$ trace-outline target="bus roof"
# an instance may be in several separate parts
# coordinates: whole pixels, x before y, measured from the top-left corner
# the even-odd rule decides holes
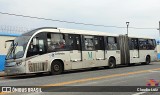
[[[30,36],[37,32],[43,32],[41,31],[46,32],[55,32],[58,33],[56,32],[62,33],[77,34],[92,35],[108,36],[118,36],[118,35],[107,32],[94,31],[84,30],[70,29],[63,28],[49,27],[41,27],[43,28],[39,28],[32,30],[29,32],[22,34],[24,36]]]
[[[66,33],[79,34],[90,35],[94,35],[107,36],[117,36],[119,35],[107,32],[93,31],[85,30],[81,30],[71,29],[59,28],[62,33]]]
[[[34,29],[28,32],[21,34],[24,36],[31,36],[38,31],[44,29],[57,29],[57,27],[43,27],[35,29]]]
[[[147,36],[143,36],[139,35],[141,36],[129,35],[129,37],[134,38],[138,38],[151,39],[155,39],[155,38]]]
[[[29,32],[22,34],[24,36],[30,36],[37,32],[49,32],[62,33],[77,34],[92,35],[107,36],[119,36],[119,34],[117,34],[106,32],[95,31],[85,30],[71,29],[64,28],[50,27],[43,27],[39,28],[32,30]],[[155,39],[151,37],[142,36],[144,37],[140,36],[137,36],[129,35],[129,37],[134,38],[142,38],[151,39]]]

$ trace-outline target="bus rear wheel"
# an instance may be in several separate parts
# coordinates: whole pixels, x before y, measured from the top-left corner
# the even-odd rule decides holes
[[[150,64],[150,57],[148,55],[146,58],[146,62],[145,63],[146,65]]]
[[[117,67],[116,66],[116,60],[115,59],[111,57],[110,59],[109,57],[108,65],[110,69],[113,68]]]
[[[150,61],[150,56],[147,56],[146,59],[147,60],[143,63],[141,64],[145,65],[149,65],[151,60]]]
[[[54,61],[51,66],[51,74],[53,75],[57,75],[62,73],[63,71],[63,66],[61,62],[59,61]]]

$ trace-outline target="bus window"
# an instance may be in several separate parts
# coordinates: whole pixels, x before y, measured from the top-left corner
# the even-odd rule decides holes
[[[139,49],[142,50],[147,50],[147,39],[139,39]]]
[[[156,40],[155,39],[151,40],[153,41],[154,50],[156,46]]]
[[[130,50],[133,50],[134,48],[134,44],[132,38],[130,38],[129,41],[129,46]]]
[[[147,48],[148,50],[153,49],[153,41],[150,39],[148,39],[147,42]]]
[[[39,47],[39,51],[41,52],[45,51],[44,44],[44,40],[39,40],[39,45],[38,43]]]
[[[117,38],[115,37],[107,37],[107,44],[108,50],[117,50],[118,49],[117,46]]]
[[[103,37],[97,36],[94,37],[95,45],[95,50],[104,50],[104,41]]]
[[[147,48],[149,50],[153,50],[155,47],[154,40],[152,39],[148,39]]]
[[[80,39],[80,35],[69,34],[68,37],[70,38],[68,39],[69,45],[69,49],[72,50],[81,50]]]
[[[42,54],[46,53],[46,48],[44,47],[46,47],[44,43],[45,39],[45,33],[40,33],[36,35],[31,41],[28,49],[27,56],[28,57],[35,55]]]
[[[138,39],[136,38],[131,38],[130,50],[133,50],[138,49]]]
[[[84,36],[84,38],[85,44],[84,42],[85,46],[85,50],[94,50],[93,40],[93,36]]]
[[[48,33],[47,36],[47,41],[48,47],[47,51],[50,52],[52,52],[58,50],[64,50],[66,47],[65,38],[66,37],[62,34]]]

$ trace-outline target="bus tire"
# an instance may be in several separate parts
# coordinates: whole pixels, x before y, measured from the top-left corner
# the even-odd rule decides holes
[[[147,55],[145,65],[149,65],[151,60],[149,55],[148,57]]]
[[[148,55],[147,54],[145,62],[142,63],[142,65],[149,65],[150,63],[150,56]]]
[[[54,61],[51,65],[51,74],[53,75],[57,75],[62,73],[63,71],[63,66],[61,62],[59,61]]]
[[[111,69],[116,67],[116,62],[115,58],[111,57],[110,59],[109,57],[108,63],[108,67]]]

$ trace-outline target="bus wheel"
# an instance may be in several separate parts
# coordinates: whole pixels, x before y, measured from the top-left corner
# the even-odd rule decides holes
[[[148,55],[146,58],[146,62],[145,63],[146,65],[150,64],[150,57]]]
[[[51,66],[51,74],[56,75],[61,74],[63,70],[63,67],[61,62],[59,61],[54,61]]]
[[[146,61],[141,64],[143,65],[149,65],[150,63],[150,56],[147,56],[146,59]]]
[[[108,64],[109,68],[115,68],[116,66],[116,60],[115,59],[111,57],[112,58],[109,58]]]

